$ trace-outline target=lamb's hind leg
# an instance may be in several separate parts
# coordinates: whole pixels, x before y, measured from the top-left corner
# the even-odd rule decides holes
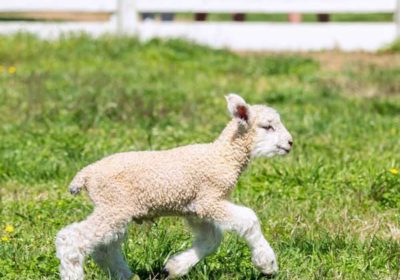
[[[91,255],[96,262],[106,273],[110,273],[114,278],[122,280],[129,279],[131,278],[132,274],[126,262],[125,261],[121,251],[121,244],[125,237],[121,236],[120,238],[115,241],[111,242],[108,244],[102,244],[96,247]]]
[[[183,252],[173,256],[168,260],[165,269],[168,273],[170,277],[176,277],[181,276],[185,274],[196,264],[202,259],[206,256],[212,253],[217,249],[221,242],[222,238],[222,233],[218,227],[211,222],[194,218],[188,218],[188,223],[192,230],[195,235],[195,239],[191,248]]]
[[[101,244],[109,244],[116,241],[123,236],[127,224],[129,220],[120,213],[113,213],[107,209],[96,208],[91,215],[89,215],[87,219],[78,223],[71,224],[63,229],[57,234],[56,241],[57,256],[60,260],[60,275],[62,280],[79,280],[84,278],[83,267],[83,263],[86,255],[92,253],[95,248]]]

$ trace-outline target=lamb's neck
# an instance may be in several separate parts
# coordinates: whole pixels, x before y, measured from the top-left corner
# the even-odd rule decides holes
[[[252,145],[252,139],[254,136],[254,131],[250,129],[241,131],[238,124],[238,121],[234,119],[230,122],[228,124],[214,143],[218,148],[219,153],[227,163],[232,167],[234,172],[239,176],[242,171],[246,168],[250,160]]]

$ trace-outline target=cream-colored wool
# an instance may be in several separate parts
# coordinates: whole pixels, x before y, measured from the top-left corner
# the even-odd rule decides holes
[[[129,279],[132,275],[120,251],[120,244],[123,239],[127,225],[131,221],[139,222],[167,215],[174,215],[186,217],[196,236],[193,246],[186,251],[170,258],[165,267],[171,278],[183,275],[202,258],[216,250],[221,241],[223,230],[232,230],[245,238],[252,250],[252,261],[264,274],[274,274],[277,270],[277,264],[274,252],[263,236],[257,217],[251,209],[235,205],[228,201],[229,195],[234,188],[242,171],[246,168],[251,158],[257,156],[270,156],[288,153],[292,145],[292,138],[281,122],[275,110],[261,105],[249,106],[239,95],[231,94],[227,96],[228,108],[233,118],[215,141],[211,143],[185,146],[163,151],[149,151],[118,153],[98,161],[82,169],[71,182],[70,192],[76,194],[85,187],[95,207],[93,213],[84,221],[67,226],[58,233],[56,241],[57,255],[61,262],[60,273],[62,279],[83,279],[83,264],[86,254],[92,254],[97,263],[118,279]]]

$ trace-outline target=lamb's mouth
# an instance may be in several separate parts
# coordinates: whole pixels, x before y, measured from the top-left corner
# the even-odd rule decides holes
[[[289,151],[291,150],[278,145],[277,148],[278,148],[286,152],[287,153],[291,152]]]

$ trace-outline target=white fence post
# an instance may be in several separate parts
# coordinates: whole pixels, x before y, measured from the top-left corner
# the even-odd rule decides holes
[[[117,10],[117,30],[118,34],[123,35],[132,35],[136,33],[137,29],[137,24],[138,20],[137,17],[137,13],[134,0],[118,0],[117,5],[118,5]]]
[[[396,26],[396,35],[397,39],[400,39],[400,0],[397,0],[397,4],[396,9],[394,14],[394,18]]]

